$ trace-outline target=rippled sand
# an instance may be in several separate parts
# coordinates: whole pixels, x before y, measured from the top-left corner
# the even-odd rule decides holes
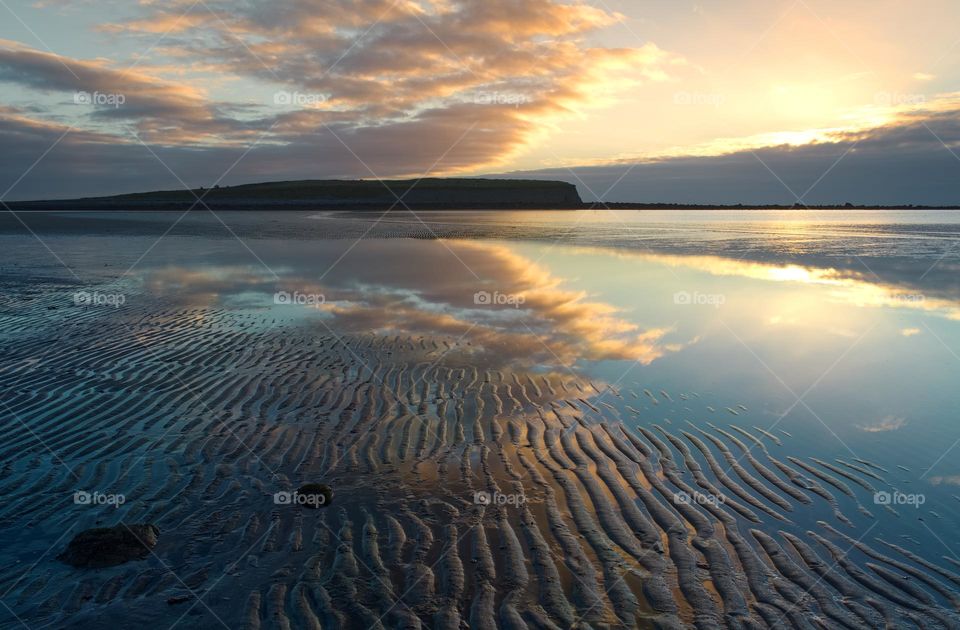
[[[0,452],[0,599],[12,614],[0,616],[1,628],[609,628],[805,628],[960,627],[960,563],[907,535],[892,537],[898,523],[940,519],[939,513],[876,499],[900,488],[902,464],[816,453],[738,401],[648,382],[609,383],[568,367],[576,357],[650,365],[687,347],[665,329],[639,330],[613,308],[562,288],[556,277],[529,272],[533,263],[498,244],[419,245],[420,266],[433,269],[427,288],[448,313],[411,300],[402,265],[416,243],[365,246],[365,266],[337,284],[337,303],[322,311],[273,308],[249,296],[274,282],[256,267],[180,264],[178,254],[198,244],[187,240],[150,272],[108,286],[124,295],[123,302],[92,309],[69,304],[78,284],[35,251],[21,272],[3,272]],[[100,569],[75,568],[57,559],[75,535],[91,527],[156,525],[159,540],[144,558]],[[472,305],[474,285],[453,276],[449,248],[486,278],[525,293],[531,324],[514,322],[516,312],[484,312],[468,327],[454,317]],[[114,276],[115,254],[80,240],[77,250],[91,276]],[[336,495],[320,510],[287,499],[307,483],[328,483]],[[283,280],[307,287],[317,273],[308,264],[302,275],[287,271]],[[368,285],[376,274],[395,277],[372,292]],[[107,270],[89,260],[111,259]]]
[[[27,544],[37,530],[62,536],[34,570],[6,566],[0,584],[5,600],[30,627],[159,627],[302,628],[459,628],[684,627],[956,627],[959,576],[937,558],[922,558],[896,544],[874,541],[868,533],[875,516],[866,509],[844,514],[838,506],[837,492],[868,503],[885,478],[878,470],[791,456],[789,439],[779,446],[769,434],[708,424],[628,429],[609,400],[622,393],[565,373],[477,369],[469,346],[453,338],[365,335],[336,336],[221,309],[156,310],[122,306],[108,318],[79,315],[57,340],[6,348],[12,363],[43,355],[41,368],[3,377],[10,417],[3,426],[3,522],[10,545]],[[93,524],[149,523],[159,526],[160,540],[149,559],[101,570],[73,569],[50,558],[73,534]],[[336,499],[322,510],[274,502],[274,494],[315,480],[334,486]],[[77,487],[124,494],[125,505],[94,510],[70,501]],[[659,408],[693,404],[689,392],[653,392]],[[804,514],[815,503],[830,507],[835,522],[806,522]],[[7,314],[2,323],[8,331],[37,325],[29,316]],[[43,314],[48,304],[39,297],[33,312]]]

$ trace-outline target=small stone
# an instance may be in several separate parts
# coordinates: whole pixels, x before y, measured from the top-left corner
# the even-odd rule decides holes
[[[305,499],[297,501],[303,506],[313,509],[323,508],[329,506],[335,496],[333,490],[329,485],[318,483],[309,483],[301,486],[296,492],[299,497],[305,497]]]
[[[152,524],[141,524],[129,525],[121,524],[110,528],[96,528],[85,530],[75,535],[66,548],[57,558],[63,562],[79,568],[100,568],[119,565],[129,561],[143,559],[157,543],[160,529]]]

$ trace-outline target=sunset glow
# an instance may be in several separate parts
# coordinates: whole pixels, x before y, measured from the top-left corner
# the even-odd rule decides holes
[[[818,163],[796,188],[811,184],[856,141],[865,167],[890,137],[950,169],[956,121],[960,50],[954,45],[958,6],[945,0],[915,6],[894,2],[766,2],[743,0],[720,7],[679,3],[650,7],[622,1],[603,3],[553,0],[313,2],[231,4],[178,2],[9,2],[0,30],[1,133],[10,156],[0,170],[13,199],[36,196],[39,177],[58,175],[61,196],[112,192],[209,183],[230,169],[223,183],[253,182],[277,171],[303,178],[475,175],[528,171],[577,183],[584,198],[607,195],[610,200],[639,200],[651,161],[677,178],[700,182],[699,168],[685,159],[725,160],[742,177],[765,177],[778,196],[791,197],[749,152],[772,151],[765,163],[792,189],[793,161],[814,160]],[[33,161],[63,133],[51,158],[22,180],[10,161]],[[157,162],[168,165],[151,174],[123,174],[125,164]],[[81,155],[95,156],[97,167],[83,173],[64,163]],[[659,200],[684,199],[686,186],[650,190]],[[866,187],[838,193],[868,202],[878,193]],[[896,203],[895,192],[887,191],[885,202]],[[944,193],[931,186],[931,202]]]

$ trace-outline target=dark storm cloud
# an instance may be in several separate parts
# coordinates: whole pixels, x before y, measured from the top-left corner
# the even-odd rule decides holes
[[[247,151],[249,145],[193,147],[142,145],[131,132],[126,137],[72,129],[62,125],[34,121],[7,107],[0,110],[0,192],[13,185],[35,161],[44,156],[8,195],[7,199],[60,198],[183,187],[171,171],[192,187],[211,185],[236,164],[221,184],[282,179],[338,177],[351,178],[370,178],[380,174],[397,173],[398,164],[403,164],[401,174],[421,174],[432,168],[441,155],[447,168],[467,167],[491,152],[513,143],[512,131],[484,124],[490,108],[475,107],[473,122],[446,109],[425,112],[415,120],[358,129],[343,124],[308,128],[299,138],[291,130],[285,143],[264,142]]]
[[[152,147],[156,157],[131,136],[120,141],[113,135],[71,130],[11,192],[9,199],[50,198],[181,187],[157,157],[191,186],[210,185],[240,159],[223,184],[280,179],[336,177],[365,178],[395,172],[397,162],[405,164],[404,174],[418,175],[428,171],[446,150],[445,164],[466,167],[490,152],[510,144],[513,132],[487,123],[488,108],[464,105],[465,111],[447,108],[424,112],[416,120],[359,129],[339,122],[316,130],[316,121],[283,120],[288,140],[285,144],[259,144],[241,159],[246,146],[208,147]],[[808,204],[853,202],[871,204],[960,204],[960,160],[945,147],[960,138],[960,110],[908,115],[896,123],[862,133],[843,135],[834,142],[795,147],[770,147],[720,156],[676,158],[640,163],[514,173],[505,176],[566,180],[578,185],[585,200],[605,194],[606,201],[698,203],[793,204],[799,195]],[[67,130],[63,126],[38,123],[11,109],[0,109],[0,190],[5,190]]]
[[[800,199],[807,205],[845,203],[887,205],[960,205],[960,107],[943,111],[910,113],[892,124],[862,132],[838,135],[834,141],[800,146],[767,147],[708,157],[680,157],[641,162],[628,162],[603,166],[550,169],[510,174],[506,176],[569,180],[577,184],[584,200],[593,200],[599,197],[608,202],[654,202],[700,204],[794,204]]]

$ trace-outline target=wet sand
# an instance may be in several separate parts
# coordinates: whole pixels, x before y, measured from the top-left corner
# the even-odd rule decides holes
[[[874,509],[874,493],[896,483],[891,463],[811,455],[795,448],[792,434],[760,426],[745,406],[647,383],[627,386],[581,375],[559,364],[523,366],[490,360],[493,354],[460,335],[334,330],[317,322],[285,319],[270,310],[180,304],[142,294],[111,310],[64,308],[72,284],[46,277],[23,283],[9,277],[0,315],[5,369],[0,374],[4,412],[0,430],[0,516],[4,562],[0,571],[0,597],[18,618],[0,616],[0,627],[369,628],[960,628],[960,578],[952,561],[870,533],[883,510]],[[93,527],[133,526],[155,524],[158,541],[145,558],[99,569],[76,568],[55,559],[75,534]],[[330,505],[317,509],[276,498],[310,483],[327,483],[335,493]],[[123,495],[120,507],[76,504],[78,489]],[[631,404],[628,422],[618,411],[627,396]],[[692,400],[716,414],[688,411]]]
[[[835,510],[833,496],[808,475],[865,501],[872,486],[856,468],[787,457],[789,464],[717,427],[627,429],[600,402],[596,387],[569,374],[476,368],[466,345],[453,338],[366,335],[336,336],[296,327],[262,328],[256,317],[215,309],[145,311],[123,306],[107,320],[79,318],[38,370],[11,370],[2,378],[11,415],[3,426],[3,521],[11,544],[26,544],[34,529],[67,535],[92,524],[155,523],[161,532],[154,553],[146,560],[91,572],[42,559],[35,571],[7,566],[0,577],[0,589],[29,624],[87,628],[144,623],[197,627],[289,628],[432,627],[570,628],[575,627],[848,627],[957,627],[955,575],[938,561],[863,539],[867,518],[812,526],[807,540],[775,529],[815,502]],[[332,485],[337,497],[323,510],[273,503],[273,493],[317,481]],[[109,489],[127,496],[124,506],[85,513],[65,504],[77,487]],[[12,366],[49,350],[25,344],[10,349]],[[6,314],[0,322],[8,331],[33,325],[23,314]],[[870,560],[861,562],[848,555],[853,542]],[[31,418],[27,432],[15,417]]]

